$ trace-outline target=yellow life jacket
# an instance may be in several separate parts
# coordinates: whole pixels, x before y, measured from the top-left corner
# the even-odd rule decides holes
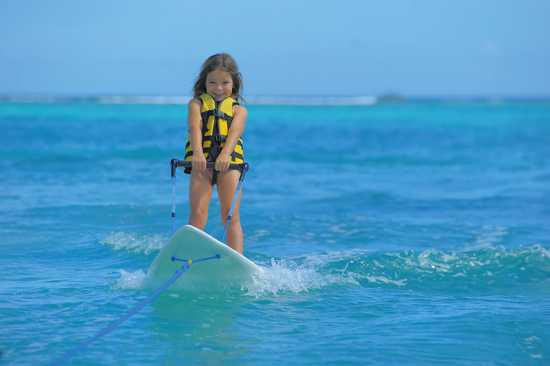
[[[230,129],[234,114],[233,109],[234,105],[238,105],[238,103],[233,97],[228,97],[217,103],[211,95],[205,93],[200,95],[201,105],[202,133],[202,145],[205,158],[209,161],[214,162],[224,145]],[[230,164],[244,164],[244,156],[243,141],[240,137],[231,155],[231,159]],[[193,153],[190,142],[188,140],[185,147],[185,161],[191,161]]]

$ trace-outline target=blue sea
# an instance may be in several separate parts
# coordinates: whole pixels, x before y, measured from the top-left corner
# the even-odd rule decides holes
[[[171,235],[171,187],[169,159],[182,157],[187,132],[185,104],[131,104],[71,99],[45,102],[2,101],[0,112],[0,365],[44,365],[60,361],[73,365],[550,365],[550,102],[522,100],[417,100],[346,105],[338,102],[333,105],[248,105],[249,117],[244,138],[246,155],[251,167],[244,183],[241,216],[245,237],[245,255],[266,269],[263,275],[238,289],[215,293],[167,291],[113,331],[83,348],[83,342],[121,317],[152,292],[142,286],[150,264]],[[188,222],[188,175],[177,173],[177,227]],[[219,239],[224,235],[215,196],[206,231]]]

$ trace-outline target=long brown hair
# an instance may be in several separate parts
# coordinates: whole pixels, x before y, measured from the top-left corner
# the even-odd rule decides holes
[[[241,94],[242,86],[242,76],[239,71],[237,63],[232,56],[226,53],[218,53],[207,58],[203,64],[199,75],[194,85],[193,92],[194,97],[198,98],[201,94],[206,93],[206,78],[209,73],[216,70],[221,70],[227,72],[231,75],[233,82],[232,96],[239,101],[243,99]]]

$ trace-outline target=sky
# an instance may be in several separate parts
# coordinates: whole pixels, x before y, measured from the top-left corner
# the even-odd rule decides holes
[[[244,77],[244,96],[273,95],[376,95],[395,93],[411,96],[489,96],[550,97],[550,1],[544,0],[387,0],[383,1],[359,0],[236,0],[232,1],[166,0],[0,0],[0,95],[37,94],[70,95],[190,95],[193,82],[203,61],[213,53],[228,52],[236,58]]]

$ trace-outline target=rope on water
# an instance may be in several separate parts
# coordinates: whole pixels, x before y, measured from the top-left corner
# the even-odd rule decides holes
[[[220,259],[220,255],[216,253],[216,255],[208,257],[196,259],[182,259],[175,257],[171,257],[172,261],[176,261],[183,262],[182,266],[175,271],[173,275],[160,286],[148,297],[137,304],[126,313],[88,339],[83,341],[60,357],[51,362],[51,365],[61,365],[67,363],[71,358],[85,350],[89,345],[120,327],[120,325],[143,309],[147,304],[151,303],[163,292],[167,289],[181,276],[190,269],[191,265],[193,264],[215,259]]]

